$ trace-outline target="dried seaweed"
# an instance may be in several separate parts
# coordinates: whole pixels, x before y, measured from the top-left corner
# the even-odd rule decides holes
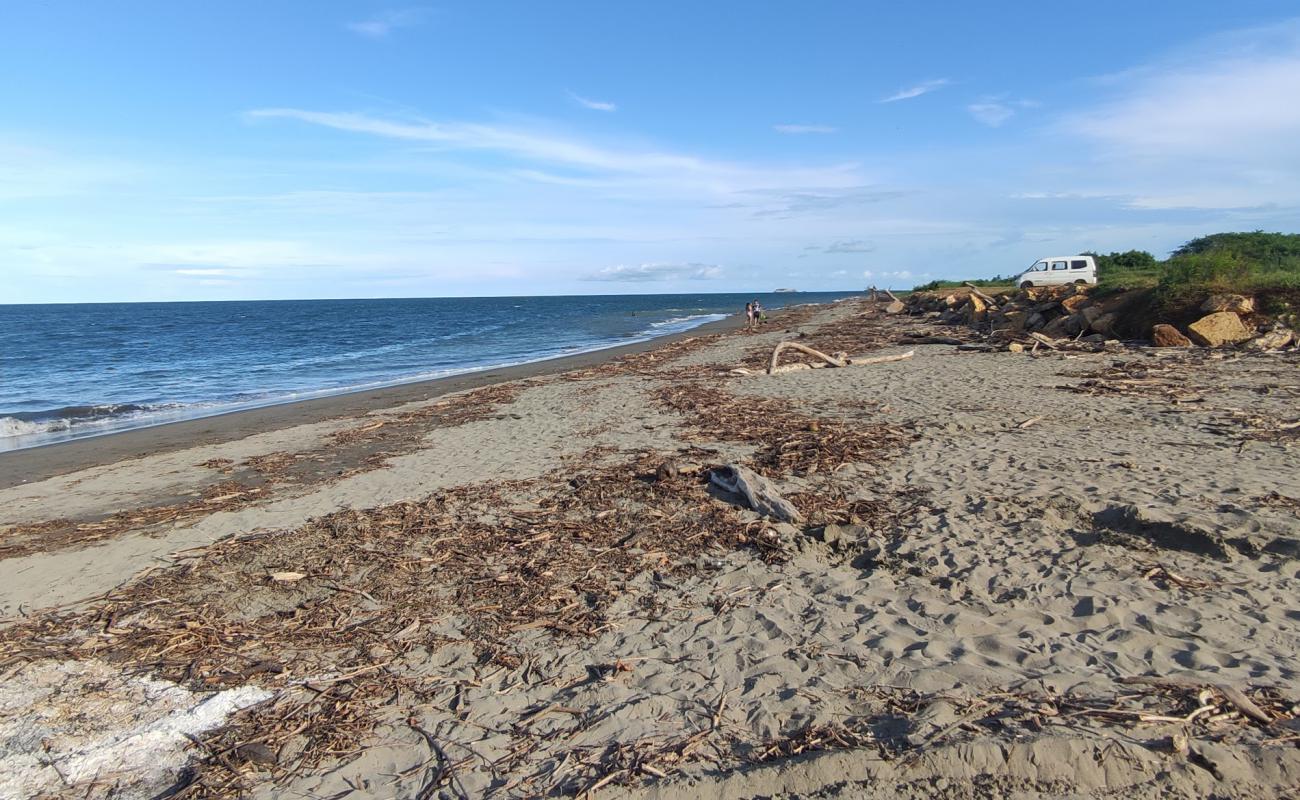
[[[769,477],[834,473],[847,465],[880,463],[897,453],[916,436],[909,428],[880,424],[867,425],[853,424],[837,419],[821,419],[801,413],[788,401],[761,397],[740,397],[696,383],[666,385],[655,392],[654,397],[659,404],[686,417],[689,427],[687,438],[696,441],[737,441],[758,446],[748,464]]]
[[[652,566],[666,573],[696,569],[702,553],[745,547],[747,525],[732,508],[709,497],[699,476],[654,481],[652,468],[667,456],[649,452],[633,462],[577,475],[448,490],[421,502],[405,502],[366,511],[343,511],[313,520],[298,529],[233,538],[211,546],[186,564],[151,573],[82,611],[44,614],[0,631],[5,650],[21,660],[98,658],[204,690],[253,681],[285,690],[276,701],[242,714],[229,727],[204,740],[210,753],[189,788],[192,797],[237,794],[243,769],[232,755],[252,743],[274,755],[280,771],[309,766],[358,746],[373,726],[376,705],[398,691],[418,700],[434,688],[392,666],[409,655],[453,640],[470,642],[484,662],[518,666],[525,657],[515,633],[540,628],[562,637],[595,635],[606,625],[606,611],[629,578]]]

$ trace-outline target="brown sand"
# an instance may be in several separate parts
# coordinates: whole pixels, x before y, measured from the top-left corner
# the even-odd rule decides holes
[[[1300,376],[1294,356],[1128,351],[1062,354],[960,353],[950,346],[921,346],[910,361],[742,378],[727,370],[802,332],[859,353],[891,345],[901,331],[926,327],[851,303],[783,314],[762,334],[720,333],[463,396],[430,397],[244,429],[113,462],[90,454],[38,465],[48,476],[0,490],[1,559],[0,612],[15,616],[1,632],[0,765],[16,776],[0,792],[147,796],[175,783],[188,795],[470,797],[584,792],[623,797],[998,797],[1293,796],[1300,783],[1295,675],[1300,659],[1300,506],[1292,435]],[[169,766],[188,741],[158,737],[160,712],[132,681],[138,671],[199,694],[257,686],[277,694],[187,751],[195,770],[68,778],[91,747],[120,746],[129,719]],[[652,468],[665,459],[706,464],[744,461],[766,472],[810,519],[801,527],[766,523],[688,475],[655,483]],[[99,728],[30,710],[66,662],[119,665],[124,682],[80,689],[117,702]]]

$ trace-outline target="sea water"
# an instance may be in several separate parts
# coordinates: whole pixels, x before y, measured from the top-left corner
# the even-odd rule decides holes
[[[92,304],[0,305],[0,451],[243,409],[496,368],[631,343],[683,331],[742,311],[746,302],[757,298],[766,308],[839,299],[850,293],[778,293],[754,295],[710,294]]]

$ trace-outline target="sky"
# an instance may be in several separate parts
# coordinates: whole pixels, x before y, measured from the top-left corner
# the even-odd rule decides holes
[[[1042,256],[1143,248],[1161,257],[1193,236],[1236,230],[1300,231],[1300,4],[1274,1],[912,2],[389,2],[0,0],[0,303],[584,294],[905,288],[930,279],[1012,275]]]

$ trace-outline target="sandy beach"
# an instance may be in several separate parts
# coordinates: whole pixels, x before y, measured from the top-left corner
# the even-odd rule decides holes
[[[1295,426],[1300,387],[1297,354],[1121,346],[1095,352],[977,352],[908,340],[954,330],[859,300],[782,310],[757,334],[730,321],[661,341],[501,371],[215,417],[0,456],[0,797],[541,797],[1288,797],[1300,792],[1300,487]],[[709,481],[710,468],[739,464],[768,479],[801,515],[797,523],[772,520]],[[912,356],[876,364],[761,374],[779,341],[857,356]]]

